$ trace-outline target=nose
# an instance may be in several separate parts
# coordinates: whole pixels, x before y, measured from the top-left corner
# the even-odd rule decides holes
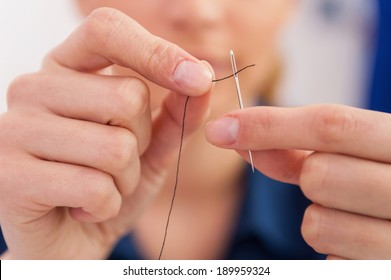
[[[222,13],[223,13],[222,8],[218,0],[165,0],[165,15],[169,21],[172,26],[178,31],[195,32],[201,30],[209,29],[214,27],[218,25],[221,21]]]

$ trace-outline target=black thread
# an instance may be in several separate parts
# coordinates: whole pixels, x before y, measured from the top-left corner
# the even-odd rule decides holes
[[[176,177],[175,181],[173,194],[169,211],[167,219],[164,237],[158,260],[161,260],[162,255],[166,241],[167,234],[171,215],[173,207],[176,194],[177,186],[178,186],[179,172],[181,158],[183,142],[184,137],[185,123],[188,101],[189,101],[189,97],[188,95],[185,102],[184,109],[182,123],[181,133],[179,149],[178,156],[176,171]]]
[[[181,132],[180,142],[178,155],[176,171],[176,175],[174,187],[173,194],[169,211],[167,219],[163,241],[159,255],[158,261],[159,260],[161,260],[165,245],[168,231],[168,229],[173,208],[177,190],[179,178],[179,173],[182,151],[183,141],[184,137],[185,123],[186,116],[188,103],[189,101],[189,96],[188,96],[185,101],[183,114]],[[230,78],[244,70],[250,67],[256,66],[253,64],[245,67],[239,70],[235,73],[231,75],[218,79],[212,80],[212,82],[218,82]]]
[[[255,64],[250,64],[252,65],[249,65],[239,70],[235,73],[225,77],[213,80],[211,81],[213,82],[217,82],[222,81],[226,79],[230,78],[236,75],[242,71],[248,68],[256,66]]]

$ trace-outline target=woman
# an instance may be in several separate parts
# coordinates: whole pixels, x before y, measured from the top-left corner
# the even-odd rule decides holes
[[[264,92],[275,69],[276,58],[274,42],[277,32],[291,10],[294,1],[285,0],[249,1],[245,4],[232,1],[167,1],[119,2],[97,1],[78,1],[82,11],[90,16],[66,41],[47,56],[40,72],[18,78],[10,87],[8,95],[9,111],[1,117],[1,224],[8,249],[4,258],[108,258],[118,239],[122,238],[111,258],[141,257],[155,259],[159,254],[175,177],[177,155],[186,95],[190,96],[185,123],[186,141],[182,157],[179,186],[163,258],[205,259],[226,258],[314,258],[319,256],[304,243],[300,236],[300,222],[306,203],[298,188],[290,186],[280,188],[260,174],[244,174],[242,161],[235,153],[213,148],[205,139],[203,125],[210,109],[209,120],[237,107],[234,84],[228,80],[212,86],[211,79],[231,74],[228,53],[229,49],[235,50],[239,67],[254,63],[256,67],[239,75],[247,104],[258,103],[260,92]],[[319,148],[316,142],[296,142],[294,131],[299,123],[317,113],[319,108],[302,109],[287,112],[256,108],[234,113],[206,126],[207,141],[219,146],[236,149],[245,158],[249,147],[253,152],[256,167],[274,178],[296,184],[301,183],[306,194],[320,206],[310,207],[304,220],[303,234],[312,246],[315,240],[318,212],[341,218],[337,222],[349,222],[351,205],[344,200],[335,200],[342,205],[331,205],[311,183],[319,179],[309,167],[324,154],[279,149],[298,148],[331,152],[341,151],[325,144]],[[316,120],[330,128],[318,135],[332,143],[340,139],[334,135],[344,118],[328,118],[345,110],[326,107]],[[360,252],[349,255],[349,245],[337,251],[315,246],[320,252],[345,257],[360,257]],[[366,215],[374,212],[359,211],[361,204],[352,212]],[[308,133],[317,123],[297,131]],[[352,225],[364,225],[360,216]],[[111,4],[115,9],[94,9]],[[278,197],[281,205],[270,204]],[[333,237],[332,233],[321,238]]]
[[[115,250],[114,258],[132,257],[157,258],[161,245],[174,183],[175,170],[185,98],[191,95],[186,120],[186,141],[182,158],[178,191],[163,258],[211,259],[228,257],[246,191],[243,180],[243,161],[234,153],[211,147],[205,139],[203,126],[209,109],[211,118],[238,107],[235,89],[232,79],[217,83],[212,87],[212,78],[232,74],[228,50],[234,49],[239,67],[254,63],[258,66],[239,74],[246,104],[255,104],[266,87],[275,69],[276,56],[275,41],[278,31],[292,8],[291,0],[274,1],[251,1],[243,5],[233,1],[211,3],[207,1],[115,1],[78,1],[79,7],[88,18],[66,41],[47,56],[39,73],[18,78],[10,87],[8,98],[9,110],[2,118],[2,148],[10,157],[5,156],[2,191],[8,202],[2,203],[2,227],[11,258],[106,258],[121,235],[126,234],[119,249],[129,246],[128,232],[133,231],[133,240],[137,245],[138,256],[121,255]],[[18,126],[18,133],[13,133],[9,126]],[[116,9],[95,9],[109,5]],[[161,40],[148,32],[144,28],[166,40]]]

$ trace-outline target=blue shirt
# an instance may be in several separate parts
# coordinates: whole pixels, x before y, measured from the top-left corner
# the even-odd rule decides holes
[[[391,40],[391,1],[387,0],[378,0],[378,7],[379,14],[378,19],[378,29],[376,41],[376,45],[377,49],[371,89],[371,93],[368,99],[369,109],[391,113]]]
[[[252,173],[251,168],[247,168],[245,174],[245,186],[246,190],[239,217],[235,229],[233,233],[226,233],[232,235],[231,241],[228,252],[224,259],[320,259],[325,257],[317,253],[305,243],[302,237],[300,228],[304,212],[306,208],[310,203],[304,196],[299,187],[275,181],[258,172]],[[109,259],[143,259],[142,254],[138,251],[137,246],[130,235],[125,237],[120,240],[111,255]]]

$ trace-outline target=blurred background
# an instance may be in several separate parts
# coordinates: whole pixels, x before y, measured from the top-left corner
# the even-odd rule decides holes
[[[69,0],[36,0],[32,1],[28,0],[18,0],[8,1],[2,0],[0,3],[0,114],[6,110],[6,91],[9,83],[17,76],[21,74],[35,71],[40,68],[41,60],[47,52],[59,43],[77,26],[81,19],[73,5],[73,1]]]
[[[369,78],[372,70],[373,34],[376,11],[376,1],[360,0],[298,0],[300,6],[295,16],[282,34],[278,43],[281,51],[282,70],[281,81],[277,91],[276,104],[284,106],[297,106],[316,103],[338,103],[360,107],[364,107]],[[13,0],[15,1],[0,1],[0,113],[6,111],[6,91],[9,83],[17,76],[21,74],[38,70],[42,59],[47,52],[63,40],[82,20],[73,6],[73,0]]]

